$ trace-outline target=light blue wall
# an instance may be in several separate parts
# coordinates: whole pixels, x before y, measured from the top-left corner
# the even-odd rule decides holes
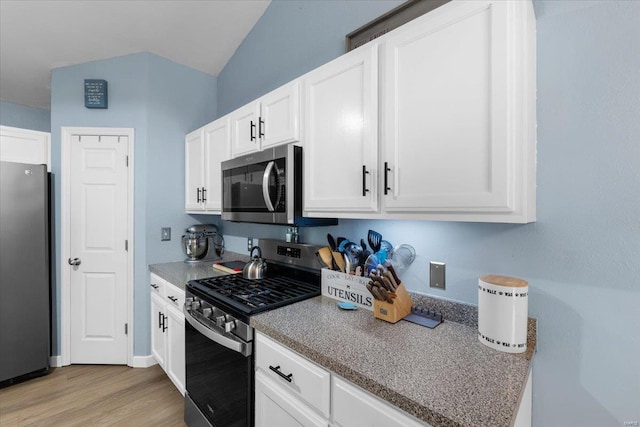
[[[534,365],[534,426],[617,426],[640,419],[640,244],[640,1],[535,1],[537,21],[538,139],[537,223],[525,225],[392,221],[341,221],[337,227],[301,230],[304,241],[323,245],[327,231],[353,239],[362,237],[372,227],[394,243],[411,243],[420,255],[406,276],[412,290],[477,304],[477,277],[491,272],[526,278],[530,284],[530,315],[539,318],[539,346]],[[219,77],[219,112],[225,113],[343,53],[343,35],[384,11],[387,4],[375,1],[363,2],[284,1],[274,0]],[[222,222],[225,233],[240,236],[284,237],[284,227],[247,226]],[[426,285],[428,260],[447,262],[447,291],[431,291]]]
[[[50,111],[46,109],[30,107],[4,101],[0,101],[0,125],[46,132],[50,132],[51,126],[51,116]]]
[[[344,36],[403,2],[403,0],[377,0],[371,1],[335,0],[329,1],[307,0],[273,0],[263,15],[219,75],[218,92],[218,110],[221,116],[301,75],[333,59],[344,52],[345,44]]]
[[[184,212],[184,134],[216,118],[216,78],[148,53],[142,53],[56,69],[52,73],[52,170],[57,177],[55,184],[55,224],[56,236],[60,236],[60,167],[61,127],[134,127],[135,190],[134,211],[135,230],[134,355],[150,355],[148,271],[146,265],[159,262],[172,261],[182,258],[179,234],[190,219]],[[101,78],[109,82],[109,108],[105,110],[84,108],[83,81],[87,78]],[[56,271],[55,301],[56,331],[60,329],[60,273]],[[160,242],[160,226],[172,226],[173,234],[171,242]],[[60,238],[55,241],[56,255],[55,266],[60,265]],[[57,339],[53,354],[59,354],[60,336],[56,333]]]

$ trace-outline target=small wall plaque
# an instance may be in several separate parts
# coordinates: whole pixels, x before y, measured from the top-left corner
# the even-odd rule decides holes
[[[108,94],[107,81],[99,79],[84,79],[84,93],[85,107],[87,108],[108,109]]]

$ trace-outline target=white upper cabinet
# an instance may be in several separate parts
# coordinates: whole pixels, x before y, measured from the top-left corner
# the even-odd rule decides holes
[[[231,156],[235,157],[257,151],[274,146],[298,141],[300,132],[299,81],[294,81],[267,94],[255,101],[231,113],[232,139]]]
[[[204,136],[205,156],[205,195],[204,208],[211,213],[220,214],[222,205],[222,193],[221,162],[231,158],[230,134],[230,121],[228,116],[205,126],[203,132]]]
[[[32,164],[43,164],[47,165],[47,170],[51,171],[50,133],[30,130],[5,126],[0,126],[0,161],[14,162]]]
[[[381,165],[382,209],[389,217],[494,222],[529,222],[535,220],[535,75],[534,18],[530,1],[476,1],[448,3],[386,35],[381,45],[381,122],[382,154]]]
[[[378,208],[377,178],[378,174],[377,105],[378,86],[377,71],[378,46],[374,43],[348,53],[303,76],[304,128],[303,134],[304,154],[304,205],[305,215],[316,216],[345,212],[355,214],[376,212]]]
[[[221,162],[229,159],[231,150],[230,143],[230,116],[225,116],[199,129],[188,134],[185,139],[185,186],[186,202],[185,207],[187,212],[210,214],[220,214],[222,201]]]
[[[204,206],[202,200],[202,191],[204,187],[204,141],[202,128],[188,134],[185,138],[185,184],[186,206],[186,211],[203,210]]]

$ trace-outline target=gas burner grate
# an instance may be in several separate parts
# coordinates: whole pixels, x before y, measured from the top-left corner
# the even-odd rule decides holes
[[[282,276],[252,280],[244,278],[238,275],[229,275],[198,280],[196,287],[212,297],[232,302],[236,305],[244,307],[243,311],[253,314],[264,310],[276,308],[320,294],[320,290],[318,285]]]

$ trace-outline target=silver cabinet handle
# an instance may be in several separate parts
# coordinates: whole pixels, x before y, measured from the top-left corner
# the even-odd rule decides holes
[[[80,265],[81,263],[81,259],[79,258],[72,258],[74,259],[69,258],[68,261],[69,265],[76,266]]]
[[[265,169],[263,176],[262,191],[263,189],[263,197],[267,208],[269,212],[274,212],[275,209],[271,200],[269,192],[269,178],[273,169],[275,165],[275,161],[270,161]]]

